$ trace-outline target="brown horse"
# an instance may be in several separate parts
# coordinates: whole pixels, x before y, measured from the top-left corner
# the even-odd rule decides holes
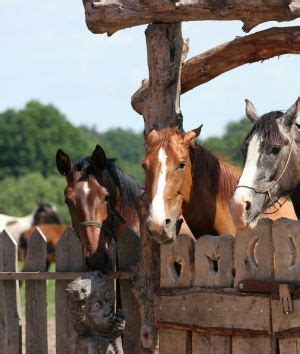
[[[201,132],[201,127],[186,133],[169,128],[158,131],[152,130],[146,138],[147,153],[143,161],[146,177],[146,189],[149,200],[149,214],[147,225],[150,233],[160,242],[172,240],[178,231],[180,221],[178,217],[182,214],[195,237],[199,237],[204,234],[217,235],[228,234],[235,235],[236,229],[230,213],[230,200],[237,185],[240,174],[239,169],[217,158],[195,141]],[[277,218],[283,215],[296,217],[290,204],[275,214],[272,218]]]
[[[23,233],[20,240],[19,253],[19,259],[25,261],[27,250],[28,241],[32,234],[36,229],[37,226],[45,236],[47,240],[46,268],[47,272],[51,263],[51,262],[55,262],[55,249],[57,244],[63,235],[66,229],[70,225],[58,224],[39,224],[34,226],[33,226]]]
[[[100,269],[105,272],[110,270],[110,262],[107,252],[110,242],[113,237],[117,238],[126,225],[139,234],[139,224],[138,205],[139,197],[143,191],[140,185],[132,178],[116,167],[114,160],[107,159],[104,151],[98,144],[92,155],[83,159],[77,161],[73,164],[68,155],[59,149],[56,156],[56,163],[59,172],[66,177],[67,185],[64,191],[65,199],[67,205],[71,216],[73,226],[84,246],[87,264],[93,269]]]

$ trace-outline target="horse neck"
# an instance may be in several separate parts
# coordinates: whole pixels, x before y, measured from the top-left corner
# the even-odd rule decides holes
[[[197,146],[190,149],[190,168],[187,173],[186,178],[185,192],[188,197],[183,204],[183,214],[187,221],[189,226],[194,234],[205,233],[219,234],[222,233],[234,233],[235,229],[231,218],[230,209],[230,200],[237,185],[240,173],[238,169],[231,165],[219,159],[213,155],[207,150],[201,146]],[[225,221],[225,228],[222,227]]]

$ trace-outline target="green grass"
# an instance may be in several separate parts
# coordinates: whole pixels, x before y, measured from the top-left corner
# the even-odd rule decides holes
[[[48,280],[47,283],[47,312],[48,318],[54,318],[55,316],[55,281],[53,280]],[[25,282],[23,282],[23,283],[20,287],[20,297],[22,314],[24,315],[25,313]],[[50,267],[50,272],[55,272],[55,265],[53,262]],[[18,266],[19,268],[17,269],[21,270],[23,267],[23,262],[19,262]]]

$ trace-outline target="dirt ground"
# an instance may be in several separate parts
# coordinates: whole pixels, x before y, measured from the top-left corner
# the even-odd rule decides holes
[[[55,332],[55,318],[52,318],[48,319],[48,354],[56,354]],[[25,322],[23,318],[22,320],[22,353],[26,353],[25,346]]]

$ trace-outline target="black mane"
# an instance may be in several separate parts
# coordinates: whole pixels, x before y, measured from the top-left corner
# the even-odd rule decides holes
[[[107,162],[106,171],[109,175],[118,189],[120,194],[123,212],[132,213],[136,213],[138,206],[138,199],[141,194],[143,190],[140,184],[133,178],[125,173],[119,168],[115,165],[115,159],[108,159]],[[82,172],[82,178],[97,178],[99,174],[94,168],[91,162],[91,156],[87,157],[77,161],[73,165],[71,174],[72,173],[73,175],[78,171]],[[111,187],[109,183],[107,185],[104,181],[105,186],[109,189]]]
[[[281,117],[285,114],[281,111],[272,111],[264,115],[253,124],[252,128],[246,137],[243,143],[241,148],[244,158],[247,154],[248,145],[252,137],[256,132],[261,139],[262,139],[262,143],[260,147],[261,152],[265,152],[272,146],[277,145],[281,145],[284,143],[283,138],[281,134],[276,120]]]

